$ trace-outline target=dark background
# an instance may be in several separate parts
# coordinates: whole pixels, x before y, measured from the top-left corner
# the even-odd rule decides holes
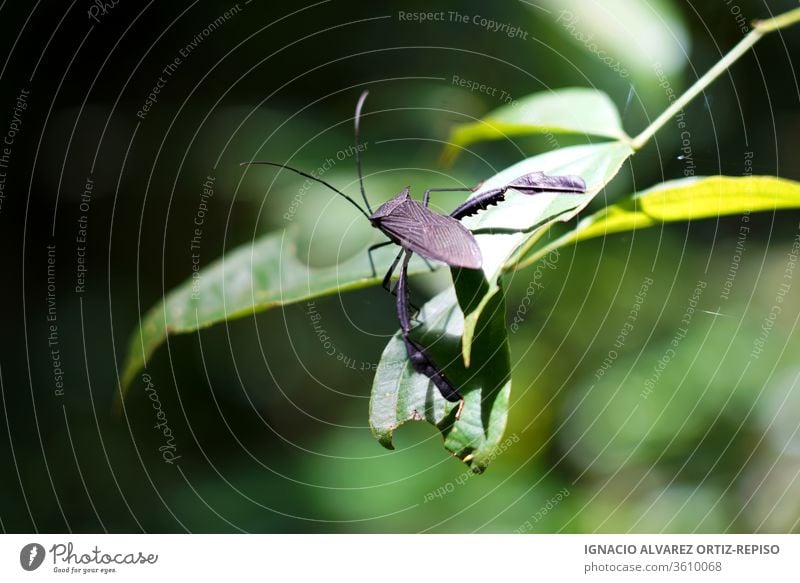
[[[565,32],[551,3],[415,2],[376,4],[335,0],[311,6],[253,1],[198,44],[170,78],[144,121],[136,116],[165,65],[233,3],[199,2],[121,2],[93,23],[87,15],[91,2],[6,2],[0,9],[0,133],[5,134],[20,90],[31,93],[14,143],[0,216],[3,282],[0,288],[0,528],[7,532],[228,532],[401,532],[796,531],[800,528],[800,405],[796,331],[800,293],[792,288],[762,357],[744,367],[775,298],[800,218],[797,211],[754,215],[729,301],[720,299],[742,222],[732,217],[608,237],[565,250],[519,333],[512,336],[514,383],[508,434],[520,440],[482,476],[460,479],[465,467],[444,452],[434,428],[422,424],[398,430],[395,453],[382,449],[366,427],[371,373],[348,370],[322,351],[300,303],[168,341],[148,365],[182,457],[175,466],[162,462],[150,403],[135,385],[121,416],[111,410],[122,362],[139,315],[192,273],[188,243],[203,181],[213,172],[216,189],[203,234],[202,264],[279,227],[300,182],[252,171],[243,178],[238,162],[254,158],[280,160],[312,170],[351,144],[352,111],[360,90],[371,89],[364,125],[371,196],[383,200],[410,183],[417,194],[434,183],[477,182],[521,158],[550,148],[544,137],[478,144],[447,170],[437,163],[450,128],[501,105],[497,98],[455,87],[453,74],[520,96],[567,86],[595,86],[616,102],[632,135],[668,105],[653,68],[641,66],[622,79]],[[686,110],[697,175],[742,174],[751,151],[754,173],[800,179],[797,67],[800,27],[766,38]],[[672,32],[662,54],[677,56],[667,78],[679,93],[743,36],[729,4],[648,2],[670,18],[625,22],[632,34],[649,26]],[[379,288],[316,301],[337,347],[365,362],[376,362],[396,324],[391,302]],[[633,158],[593,207],[684,172],[679,131],[669,123],[653,143]],[[333,263],[343,225],[353,221],[353,209],[315,190],[293,221],[316,264]],[[648,400],[638,394],[668,345],[698,280],[708,283],[700,307],[723,316],[697,315],[690,334]],[[470,24],[401,22],[397,11],[453,10],[518,25],[530,34],[515,40]],[[55,304],[65,390],[56,395],[48,344],[47,245],[56,245]],[[655,279],[632,337],[602,381],[594,380],[646,276]],[[85,292],[76,294],[78,217],[88,215]],[[737,7],[749,20],[792,9],[797,2],[739,1]],[[625,63],[641,51],[633,42],[611,47],[585,13],[580,26]],[[355,169],[351,160],[336,165],[327,178],[352,190]],[[507,305],[517,306],[533,276],[531,269],[514,277]],[[446,273],[418,279],[419,302],[448,282]],[[79,208],[88,176],[95,181],[88,214]],[[342,253],[361,253],[361,242],[348,239]],[[561,146],[588,141],[583,137],[557,136]]]

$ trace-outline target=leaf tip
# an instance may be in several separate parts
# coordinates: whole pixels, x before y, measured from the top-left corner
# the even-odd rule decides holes
[[[475,326],[473,314],[471,314],[465,318],[465,324],[461,339],[461,350],[462,358],[465,368],[470,368],[472,356],[472,345],[474,336]]]
[[[393,440],[392,442],[393,432],[391,431],[386,431],[378,432],[373,429],[373,433],[377,439],[378,442],[385,448],[389,450],[394,450]]]
[[[465,368],[469,368],[471,364],[471,338],[462,338],[463,343],[462,348],[462,357],[464,364]]]

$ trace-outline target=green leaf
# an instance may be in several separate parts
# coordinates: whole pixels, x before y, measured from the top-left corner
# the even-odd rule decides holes
[[[576,228],[538,250],[517,265],[519,269],[532,264],[554,249],[595,237],[644,228],[667,222],[682,221],[781,209],[800,208],[800,183],[771,176],[758,176],[736,177],[715,176],[687,178],[665,182],[595,213],[579,222]]]
[[[270,308],[306,300],[311,298],[366,287],[381,280],[373,277],[366,254],[359,253],[338,265],[318,268],[311,267],[297,257],[296,233],[292,229],[270,234],[230,252],[169,293],[164,300],[150,309],[145,315],[130,342],[121,380],[123,393],[159,346],[172,334],[190,333],[220,322],[248,316]],[[627,152],[627,147],[615,143],[559,150],[530,160],[543,160],[542,170],[558,169],[559,152],[575,151],[573,157],[585,158],[583,167],[579,159],[571,167],[586,178],[586,165],[612,163],[620,148]],[[514,214],[501,210],[507,205],[519,211],[518,205],[525,207],[526,200],[513,202],[522,195],[510,192],[509,201],[480,215],[479,227],[505,223],[512,228],[528,228],[535,223],[535,213],[530,214],[528,221],[511,220]],[[397,250],[391,246],[375,251],[376,269],[379,276],[386,271]],[[478,235],[479,244],[483,239],[485,264],[497,272],[502,263],[503,252],[497,252],[493,263],[487,249],[493,246],[485,235]],[[572,195],[572,201],[552,202],[547,212],[560,213],[587,199],[584,195]],[[529,161],[524,161],[486,182],[485,188],[490,187],[511,173],[517,176],[525,173]],[[513,249],[526,238],[524,234],[497,235]],[[424,266],[416,257],[412,262],[410,273],[424,270]],[[474,330],[477,314],[470,324],[470,331]]]
[[[193,332],[220,322],[243,317],[274,307],[301,301],[311,298],[360,288],[375,284],[387,269],[397,251],[396,247],[390,246],[377,250],[374,255],[378,277],[373,278],[367,254],[360,253],[337,265],[326,267],[311,267],[298,258],[294,230],[286,230],[266,235],[250,244],[239,247],[198,272],[196,278],[191,278],[169,293],[165,299],[147,312],[130,342],[121,382],[123,393],[156,350],[168,335]],[[426,269],[420,261],[414,261],[410,269],[412,273]]]
[[[481,319],[474,345],[474,359],[472,369],[465,368],[460,355],[460,342],[463,332],[464,320],[454,289],[450,288],[426,303],[416,319],[422,324],[411,333],[428,349],[431,356],[464,396],[465,404],[460,419],[454,420],[456,404],[447,402],[428,378],[414,371],[410,364],[399,332],[392,338],[384,351],[374,379],[370,404],[370,423],[373,433],[385,447],[392,449],[392,434],[404,422],[423,420],[438,427],[443,436],[445,448],[477,472],[483,471],[495,456],[506,426],[510,389],[510,353],[507,336],[504,294],[496,294]],[[480,272],[464,270],[454,274],[459,301],[466,302],[482,279]]]
[[[479,121],[460,125],[453,130],[448,144],[442,156],[443,163],[449,165],[462,149],[476,142],[532,134],[551,133],[593,135],[624,141],[629,139],[623,129],[617,108],[606,94],[598,90],[583,88],[567,88],[553,91],[533,94],[492,111]]]
[[[510,190],[504,202],[472,217],[462,220],[475,234],[483,255],[483,271],[486,283],[486,292],[466,310],[463,344],[463,354],[465,365],[470,366],[473,336],[482,312],[500,288],[499,278],[535,241],[542,227],[553,221],[566,221],[573,217],[588,204],[618,172],[623,163],[634,152],[627,144],[618,142],[564,148],[526,159],[504,170],[487,181],[473,196],[505,184],[522,175],[536,171],[542,171],[549,175],[575,174],[582,177],[588,186],[585,194],[542,193],[535,195],[526,195]]]

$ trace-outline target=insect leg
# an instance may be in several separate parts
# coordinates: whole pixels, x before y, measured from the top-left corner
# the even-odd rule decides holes
[[[541,172],[534,172],[522,176],[504,186],[483,192],[466,201],[453,211],[450,216],[458,220],[477,213],[504,200],[506,192],[511,189],[527,195],[533,195],[546,192],[559,193],[569,193],[578,194],[586,192],[586,186],[582,177],[569,175],[559,176],[548,176]]]
[[[391,277],[397,266],[401,257],[405,250],[401,249],[386,274],[382,283],[382,287],[396,297],[398,294],[397,289],[391,289]],[[419,308],[409,301],[408,305],[413,309],[418,312]],[[411,253],[409,250],[406,265],[409,259],[410,261]],[[382,245],[390,243],[390,242],[379,244]]]
[[[372,272],[372,277],[376,277],[377,273],[372,255],[375,250],[383,247],[388,245],[392,243],[392,241],[386,241],[384,242],[375,244],[371,246],[367,249],[368,256]]]
[[[449,214],[451,217],[459,220],[465,217],[473,215],[485,209],[489,206],[499,203],[505,199],[505,194],[509,187],[506,186],[485,192],[466,201]]]
[[[417,307],[412,304],[409,304],[416,313],[410,319],[412,326],[409,331],[410,332],[422,325],[422,322],[416,318],[420,311]]]
[[[459,419],[463,406],[463,397],[434,362],[421,344],[409,337],[411,326],[411,319],[409,313],[409,295],[407,283],[408,276],[407,269],[412,253],[410,250],[404,250],[405,256],[401,268],[397,288],[397,301],[398,319],[400,320],[402,337],[405,345],[408,357],[415,371],[428,377],[437,388],[442,396],[448,401],[460,403],[455,414],[455,418]]]
[[[408,248],[401,251],[404,255],[396,288],[396,304],[402,333],[405,338],[410,330],[409,293],[407,285],[407,269],[412,253]]]
[[[389,269],[383,279],[382,286],[387,292],[393,293],[390,286],[391,278],[405,250],[401,249],[397,256],[395,258]]]
[[[415,371],[426,376],[432,381],[439,391],[442,396],[448,401],[455,402],[463,401],[463,397],[444,374],[432,360],[423,346],[411,338],[404,336],[404,341],[409,359]]]

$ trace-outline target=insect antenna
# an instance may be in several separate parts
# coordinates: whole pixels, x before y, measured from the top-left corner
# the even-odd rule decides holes
[[[368,91],[365,90],[360,96],[356,106],[354,123],[355,145],[355,154],[357,170],[362,197],[371,215],[373,213],[365,192],[361,163],[360,152],[360,139],[359,141],[361,111],[364,103],[368,95]]]
[[[362,213],[365,217],[370,218],[370,215],[354,200],[346,194],[325,181],[301,170],[289,166],[285,164],[266,161],[241,162],[240,166],[265,165],[286,169],[323,185],[345,198]]]

